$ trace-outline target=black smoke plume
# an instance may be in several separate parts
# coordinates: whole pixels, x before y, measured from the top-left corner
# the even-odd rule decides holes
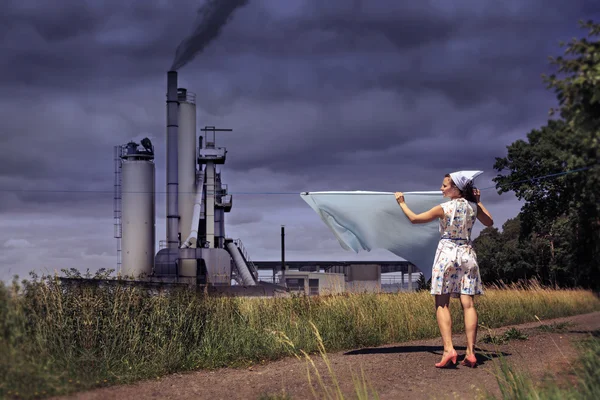
[[[193,32],[181,42],[177,48],[171,70],[175,71],[181,68],[192,60],[207,47],[207,45],[219,35],[221,29],[231,18],[232,13],[238,8],[247,4],[249,0],[207,0],[205,4],[198,10],[198,17]]]

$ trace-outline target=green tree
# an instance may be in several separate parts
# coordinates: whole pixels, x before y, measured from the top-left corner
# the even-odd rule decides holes
[[[512,282],[520,280],[527,280],[538,276],[538,272],[535,267],[535,262],[532,261],[532,257],[529,242],[524,242],[520,240],[520,220],[518,217],[506,221],[503,225],[503,230],[500,239],[502,243],[501,252],[498,260],[500,267],[500,271],[504,281]]]
[[[496,227],[487,227],[482,230],[477,238],[472,242],[477,255],[477,260],[481,274],[481,278],[484,283],[489,284],[505,279],[500,271],[502,266],[500,258],[502,247],[501,234]]]
[[[417,281],[416,280],[417,287],[417,291],[430,291],[431,289],[431,278],[430,278],[426,281],[424,276],[421,272]]]
[[[482,278],[486,285],[499,282],[508,283],[535,278],[549,282],[551,281],[547,268],[550,251],[548,241],[536,237],[532,240],[520,241],[520,214],[516,217],[508,220],[503,224],[501,233],[496,227],[485,228],[473,242],[476,252]]]
[[[551,58],[551,64],[557,67],[557,73],[544,77],[544,81],[556,94],[560,108],[551,110],[551,116],[559,115],[557,119],[551,119],[546,126],[531,131],[527,136],[527,140],[518,140],[507,147],[507,157],[497,158],[494,167],[499,173],[494,180],[499,193],[513,191],[518,198],[526,201],[521,211],[520,240],[537,241],[535,245],[539,247],[546,243],[550,244],[550,258],[540,271],[546,279],[564,285],[599,286],[598,273],[600,261],[600,174],[598,152],[600,133],[600,41],[592,40],[600,35],[600,25],[590,22],[580,24],[588,31],[589,39],[573,39],[567,46],[564,57]],[[533,178],[574,170],[578,171],[540,179]]]

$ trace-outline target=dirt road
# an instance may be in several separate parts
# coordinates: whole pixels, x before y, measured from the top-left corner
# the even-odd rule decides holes
[[[328,356],[345,398],[356,398],[351,372],[359,373],[363,369],[367,380],[382,399],[476,399],[488,392],[500,396],[495,374],[496,359],[502,354],[513,366],[530,373],[538,382],[559,371],[570,368],[570,363],[577,355],[573,342],[597,333],[600,328],[600,312],[545,321],[544,324],[568,322],[565,330],[548,332],[540,329],[540,322],[514,326],[520,331],[528,335],[528,340],[511,340],[503,345],[487,344],[480,341],[490,332],[479,331],[478,354],[479,367],[473,369],[461,366],[451,369],[436,369],[433,364],[440,360],[442,349],[440,339],[407,342],[373,348],[333,353]],[[96,400],[121,399],[257,399],[266,394],[281,394],[283,390],[294,399],[308,399],[313,398],[307,378],[306,362],[291,358],[245,369],[226,369],[170,375],[156,380],[146,381],[131,385],[110,387],[77,394],[60,399]],[[463,358],[465,341],[463,335],[456,335],[454,344],[459,354],[459,362]],[[322,375],[329,376],[324,364],[318,355],[313,357]],[[510,326],[491,331],[495,336],[502,335]],[[324,391],[313,381],[320,399],[324,397]],[[331,388],[331,379],[325,379],[325,383]]]

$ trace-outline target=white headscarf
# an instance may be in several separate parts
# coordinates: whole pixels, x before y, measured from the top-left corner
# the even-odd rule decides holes
[[[474,180],[475,178],[483,173],[483,171],[458,171],[450,174],[452,180],[459,189],[463,191],[468,183]]]

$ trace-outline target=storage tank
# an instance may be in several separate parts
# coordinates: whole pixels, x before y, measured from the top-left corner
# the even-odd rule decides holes
[[[196,167],[197,163],[196,148],[196,113],[195,94],[184,88],[178,88],[179,111],[178,130],[178,176],[179,180],[178,191],[178,207],[180,218],[180,229],[182,240],[188,237],[191,231],[191,226],[193,213],[194,203],[196,196]],[[191,277],[195,282],[197,260],[181,260],[180,271],[179,273],[180,277]]]
[[[122,223],[122,275],[138,278],[141,274],[150,275],[153,269],[155,248],[155,168],[153,147],[147,138],[141,142],[145,149],[140,151],[137,143],[131,142],[126,145],[126,149],[122,157],[122,193],[121,197]]]

